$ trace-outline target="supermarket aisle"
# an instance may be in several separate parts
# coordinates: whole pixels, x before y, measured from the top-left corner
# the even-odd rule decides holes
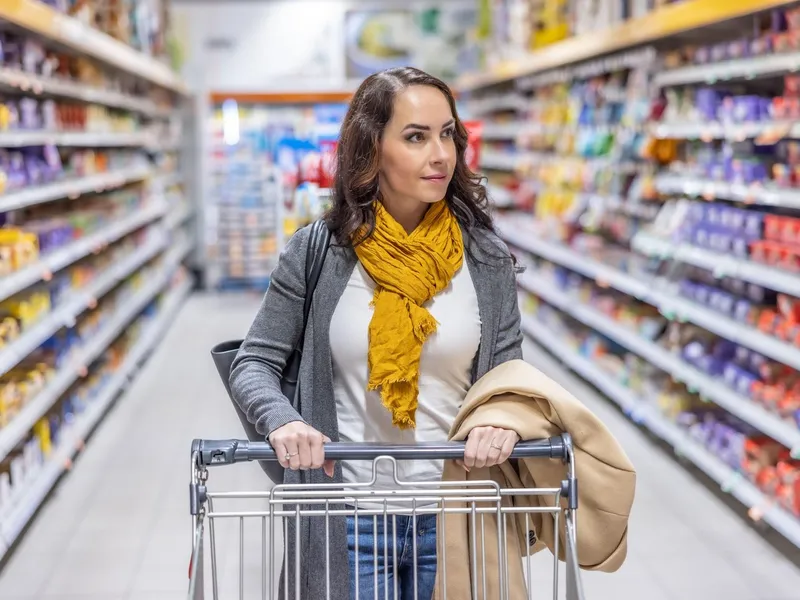
[[[34,599],[175,600],[185,598],[190,529],[187,515],[188,447],[192,437],[227,437],[238,434],[238,424],[222,393],[207,352],[214,342],[243,333],[257,307],[256,298],[201,296],[192,298],[148,366],[87,447],[87,451],[38,518],[0,577],[0,599]],[[584,573],[588,600],[615,600],[644,597],[648,600],[791,600],[800,586],[800,572],[740,522],[727,508],[605,403],[592,398],[593,393],[585,387],[573,389],[607,422],[629,452],[640,474],[637,500],[631,524],[629,561],[618,574]],[[265,484],[255,465],[242,465],[213,471],[211,483],[215,489],[250,489]],[[238,545],[221,552],[226,583],[235,583]],[[527,348],[528,358],[553,374],[559,366],[532,348]],[[548,577],[551,562],[543,555],[537,558],[537,580]],[[251,535],[246,547],[261,550]]]

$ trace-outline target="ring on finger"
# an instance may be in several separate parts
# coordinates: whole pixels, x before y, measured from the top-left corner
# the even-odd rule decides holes
[[[284,457],[287,461],[296,456],[300,453],[298,452],[291,453],[287,452]]]
[[[490,442],[490,447],[497,450],[502,450],[502,446],[498,446],[493,439],[491,443]]]

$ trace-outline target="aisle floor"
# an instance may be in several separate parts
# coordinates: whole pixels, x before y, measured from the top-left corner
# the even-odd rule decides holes
[[[243,335],[259,303],[254,296],[199,296],[191,299],[151,360],[87,445],[86,450],[46,504],[0,574],[0,599],[173,600],[185,599],[191,534],[188,506],[189,447],[193,437],[224,438],[239,436],[239,426],[224,394],[207,352],[216,341]],[[625,565],[617,574],[584,573],[587,600],[645,599],[650,600],[790,600],[799,598],[800,571],[744,523],[725,504],[590,389],[560,370],[557,364],[532,346],[526,349],[527,358],[563,381],[607,423],[631,456],[639,474],[637,496],[630,527],[629,556]],[[218,531],[221,586],[232,593],[221,598],[238,597],[238,539],[238,523]],[[211,489],[249,490],[268,487],[255,464],[212,470],[210,482]],[[246,598],[260,597],[260,571],[261,527],[246,532]],[[542,584],[541,598],[548,598],[551,563],[543,554],[536,558],[536,580]]]

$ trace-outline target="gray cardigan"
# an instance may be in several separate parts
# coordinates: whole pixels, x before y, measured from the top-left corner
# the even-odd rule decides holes
[[[288,358],[302,330],[305,292],[305,260],[310,228],[305,227],[291,237],[273,273],[267,293],[233,364],[230,380],[233,396],[260,433],[265,435],[290,422],[302,420],[334,441],[338,441],[338,424],[334,394],[329,328],[333,313],[357,262],[353,247],[337,245],[335,239],[328,252],[313,298],[304,340],[304,349],[298,381],[300,404],[299,414],[281,392],[280,379]],[[505,244],[492,233],[481,230],[470,235],[464,232],[466,260],[476,291],[482,325],[480,345],[474,362],[472,377],[473,383],[494,367],[504,362],[522,357],[522,339],[513,262]],[[349,598],[349,570],[344,519],[334,518],[330,521],[329,555],[326,550],[324,520],[320,518],[303,518],[300,531],[300,551],[296,555],[294,519],[287,519],[285,532],[288,549],[289,595],[294,599],[295,556],[301,556],[301,599]],[[284,480],[286,484],[315,484],[332,482],[322,471],[287,471]],[[330,561],[330,596],[326,595],[325,555]],[[341,467],[336,466],[333,482],[342,482]]]

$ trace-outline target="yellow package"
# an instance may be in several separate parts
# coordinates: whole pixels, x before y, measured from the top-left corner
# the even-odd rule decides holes
[[[38,237],[34,234],[30,233],[14,228],[0,228],[0,247],[4,247],[11,251],[11,258],[13,269],[18,270],[36,260],[39,254]]]

